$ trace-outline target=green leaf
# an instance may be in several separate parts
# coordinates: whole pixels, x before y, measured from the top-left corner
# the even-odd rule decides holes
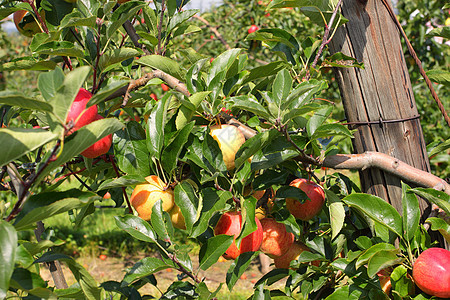
[[[268,112],[267,108],[260,104],[256,98],[252,95],[251,94],[247,95],[244,95],[233,97],[227,100],[233,103],[233,107],[243,109],[253,113],[269,121],[273,119],[272,115]]]
[[[243,84],[247,84],[246,83],[255,81],[255,79],[264,78],[276,74],[283,69],[288,67],[290,65],[284,61],[274,61],[276,62],[271,62],[265,65],[256,67],[250,70],[250,72],[244,80]]]
[[[128,84],[129,84],[129,80],[116,80],[110,79],[104,87],[97,91],[97,92],[89,101],[87,106],[91,106],[100,103],[120,89]]]
[[[65,76],[63,70],[58,67],[52,71],[41,73],[38,78],[38,86],[41,93],[45,100],[49,101],[56,95],[58,90],[64,82]]]
[[[146,183],[146,181],[144,177],[139,175],[125,175],[115,179],[108,179],[103,182],[97,189],[97,191],[114,188],[130,186],[134,186],[140,184]]]
[[[114,150],[118,165],[121,170],[129,175],[136,175],[140,177],[144,177],[150,175],[150,160],[146,145],[145,132],[141,125],[134,121],[126,123],[126,127],[121,130],[116,132],[113,137]]]
[[[189,102],[185,101],[183,101],[176,118],[176,127],[178,130],[182,129],[190,122],[192,118],[195,114],[197,109],[203,100],[212,92],[209,91],[205,91],[207,92],[201,92],[195,93],[188,98]]]
[[[166,225],[166,222],[170,222],[170,218],[168,221],[168,215],[163,209],[162,204],[162,200],[158,199],[155,203],[152,208],[151,219],[151,223],[154,230],[160,239],[167,243],[172,243],[169,231]],[[167,214],[167,217],[164,216]]]
[[[146,257],[135,264],[127,273],[124,277],[121,285],[122,287],[127,286],[139,279],[146,277],[159,271],[171,268],[175,268],[174,264],[169,264],[157,258],[151,257]]]
[[[174,193],[175,199],[175,203],[180,209],[185,221],[185,225],[188,232],[192,232],[193,224],[198,220],[199,216],[199,209],[202,209],[199,206],[199,200],[191,184],[187,181],[184,181],[176,186],[175,185]]]
[[[82,13],[78,11],[75,11],[71,13],[66,15],[65,15],[60,24],[60,28],[72,27],[77,26],[86,26],[91,28],[95,28],[96,26],[96,16],[85,17]]]
[[[10,128],[0,128],[0,139],[4,145],[8,145],[8,147],[4,147],[0,154],[0,167],[14,160],[19,158],[28,153],[58,138],[58,135],[52,132],[41,129]]]
[[[118,9],[116,9],[111,17],[111,21],[108,26],[106,31],[106,35],[107,39],[110,39],[126,21],[131,19],[140,9],[145,7],[147,5],[144,3],[140,3],[136,1],[132,1],[121,4]]]
[[[348,68],[352,68],[356,67],[357,68],[364,69],[364,65],[363,63],[359,63],[355,58],[348,56],[340,52],[338,52],[329,57],[327,57],[324,61],[322,65],[326,67],[333,67]]]
[[[124,216],[115,216],[115,222],[119,228],[125,231],[135,238],[147,242],[156,243],[157,237],[150,224],[142,219],[136,216],[132,215],[126,215]]]
[[[73,189],[61,192],[46,192],[37,194],[30,197],[25,203],[21,212],[17,217],[14,225],[17,230],[21,230],[26,228],[30,225],[34,223],[62,213],[74,209],[80,208],[85,206],[100,198],[98,195],[92,192],[84,192],[76,189]]]
[[[332,111],[332,106],[327,105],[320,109],[316,111],[314,115],[308,120],[306,128],[309,136],[313,136],[313,135],[318,127],[319,128],[327,118],[328,118]]]
[[[345,286],[337,288],[332,294],[325,298],[325,300],[340,300],[344,299],[351,300],[357,300],[361,299],[361,296],[362,292],[360,288],[356,288],[352,285],[345,285]]]
[[[241,231],[239,235],[236,239],[236,244],[240,249],[240,244],[242,240],[250,234],[254,232],[258,229],[257,224],[255,218],[255,212],[257,199],[253,197],[248,197],[241,203],[242,207],[242,218],[243,226]]]
[[[390,275],[390,278],[392,286],[393,294],[401,297],[404,298],[408,297],[408,295],[414,295],[415,285],[412,281],[408,273],[408,269],[404,266],[402,265],[398,265],[393,271]]]
[[[315,130],[315,131],[311,139],[316,139],[326,137],[335,136],[339,136],[339,135],[351,138],[353,138],[353,135],[350,130],[343,125],[339,124],[325,124],[320,126]]]
[[[41,241],[36,243],[30,242],[25,242],[21,245],[25,248],[26,248],[29,253],[34,256],[35,255],[40,253],[50,248],[55,246],[59,246],[63,243],[65,243],[61,241],[59,242],[53,242],[49,240],[43,240]]]
[[[41,294],[45,300],[46,299],[51,298],[56,299],[56,295],[55,295],[49,290],[45,290],[46,283],[40,276],[40,275],[29,271],[29,270],[22,268],[16,268],[13,274],[11,279],[10,286],[15,289],[19,289],[24,290],[33,295],[40,296],[35,294]]]
[[[28,268],[34,263],[34,259],[30,252],[25,248],[23,244],[21,245],[20,245],[16,248],[16,252],[15,257],[16,255],[15,261],[16,267],[19,266],[24,268]]]
[[[402,236],[402,219],[396,209],[379,197],[367,194],[358,193],[354,193],[345,197],[343,200],[349,207],[354,207],[364,214],[371,218],[375,222],[383,226],[399,236]]]
[[[212,216],[217,212],[224,209],[226,202],[232,197],[232,193],[228,191],[219,191],[213,188],[203,188],[201,191],[201,195],[202,203],[200,216],[196,223],[194,224],[192,232],[190,236],[195,238],[205,232],[209,226],[209,222]]]
[[[99,68],[104,71],[107,67],[121,62],[125,60],[139,56],[143,53],[141,50],[139,50],[132,48],[122,47],[124,48],[120,48],[112,49],[107,51],[100,57],[99,64]]]
[[[182,129],[178,131],[175,137],[164,149],[161,156],[161,163],[164,169],[167,173],[171,173],[176,167],[178,162],[179,156],[183,148],[187,142],[190,134],[194,126],[194,122],[190,122],[189,124],[185,125]]]
[[[37,61],[36,59],[30,58],[19,58],[21,59],[13,60],[15,61],[5,63],[0,66],[0,70],[5,71],[21,70],[40,71],[53,70],[57,66],[55,62],[50,60],[42,61],[44,60]]]
[[[77,57],[81,58],[84,57],[84,53],[82,49],[76,47],[73,43],[66,41],[52,41],[39,45],[35,50],[35,52],[41,55],[47,55],[64,56]]]
[[[62,86],[57,90],[55,95],[49,102],[53,108],[53,114],[58,118],[61,123],[65,124],[67,118],[68,112],[75,98],[78,93],[80,88],[85,81],[91,69],[87,66],[83,66],[75,69],[67,74],[65,78]]]
[[[386,243],[380,243],[374,245],[367,249],[363,252],[361,254],[358,258],[356,262],[356,269],[358,269],[362,266],[366,264],[370,260],[372,256],[381,251],[397,251],[397,250],[394,245],[393,245]]]
[[[394,250],[383,250],[376,253],[369,259],[368,263],[367,272],[369,277],[371,278],[374,276],[380,271],[391,266],[399,264],[403,261],[403,258],[397,256],[397,253],[399,253],[398,249]]]
[[[427,36],[433,36],[442,37],[446,39],[450,39],[450,26],[442,26],[444,27],[439,27],[432,29],[429,33],[428,31]],[[442,9],[445,10],[445,8]],[[433,71],[432,69],[431,71]]]
[[[431,158],[436,155],[444,152],[448,149],[450,148],[450,139],[447,139],[447,140],[441,143],[440,143],[429,151],[428,156]]]
[[[212,63],[210,71],[208,72],[208,76],[206,82],[209,87],[214,79],[218,82],[225,79],[226,74],[233,64],[238,57],[242,50],[243,49],[230,49],[220,54],[218,57],[216,57]],[[211,88],[207,89],[211,91]]]
[[[218,261],[219,257],[224,254],[229,247],[232,243],[234,238],[233,236],[225,235],[218,235],[207,239],[207,243],[202,246],[200,250],[199,257],[200,262],[199,265],[200,269],[206,270]]]
[[[0,103],[16,107],[20,107],[26,109],[44,111],[51,112],[53,108],[49,104],[43,101],[27,97],[20,93],[15,91],[0,91]]]
[[[403,235],[406,241],[410,241],[414,236],[419,227],[420,215],[420,211],[419,202],[415,194],[409,191],[410,187],[406,184],[402,182],[402,203],[403,211],[402,215],[404,235]]]
[[[183,80],[185,76],[185,71],[181,69],[181,66],[175,61],[167,57],[159,55],[146,55],[137,60],[136,63],[142,65],[150,67],[154,69],[158,69],[180,80]]]
[[[416,188],[410,190],[419,196],[426,199],[435,204],[440,208],[444,210],[447,215],[450,215],[450,195],[449,195],[442,191],[438,191],[431,188]]]
[[[332,239],[334,239],[340,232],[343,227],[344,223],[345,215],[345,210],[343,204],[337,195],[333,192],[331,190],[325,189],[325,192],[328,203],[329,203],[330,219],[332,234]]]
[[[150,155],[158,159],[159,159],[161,155],[161,151],[164,143],[164,128],[166,123],[167,111],[169,103],[170,94],[166,94],[157,104],[153,109],[148,119],[147,124],[147,148]]]
[[[169,32],[173,30],[175,28],[179,26],[185,22],[201,10],[195,9],[189,9],[187,10],[181,11],[173,16],[170,20],[166,30]]]
[[[272,86],[272,96],[276,104],[280,110],[283,103],[289,95],[292,88],[292,78],[288,70],[284,69],[277,74],[277,75]]]
[[[0,248],[0,263],[2,267],[0,269],[0,298],[3,299],[5,298],[9,287],[10,280],[14,270],[15,257],[17,244],[18,242],[17,233],[14,227],[9,223],[3,220],[0,220],[0,244],[2,245]]]
[[[450,224],[449,224],[444,220],[440,218],[434,217],[430,217],[424,222],[432,224],[431,225],[431,230],[435,230],[434,231],[438,230],[443,236],[448,243],[450,242]]]
[[[253,260],[254,259],[258,256],[259,252],[245,252],[238,256],[238,257],[230,266],[230,267],[227,272],[226,277],[226,282],[227,286],[230,291],[232,290],[237,281],[245,271]]]

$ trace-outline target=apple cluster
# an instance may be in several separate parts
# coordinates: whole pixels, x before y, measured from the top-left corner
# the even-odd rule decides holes
[[[88,91],[82,88],[81,87],[77,95],[69,110],[67,117],[66,122],[69,128],[68,135],[72,134],[77,130],[84,126],[89,124],[97,120],[103,119],[103,117],[98,114],[98,109],[97,105],[92,105],[86,109],[87,104],[93,95]],[[89,158],[94,158],[104,154],[108,152],[112,144],[112,135],[110,134],[96,142],[81,153],[84,157]]]

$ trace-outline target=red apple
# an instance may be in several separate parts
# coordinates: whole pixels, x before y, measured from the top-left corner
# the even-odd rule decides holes
[[[260,250],[269,256],[273,258],[282,256],[287,252],[294,242],[295,237],[294,237],[293,233],[287,232],[286,227],[284,224],[276,222],[276,220],[269,218],[265,218],[261,220],[263,232],[263,238]]]
[[[301,202],[293,198],[286,198],[286,205],[291,214],[297,218],[306,221],[311,219],[315,216],[320,212],[325,201],[325,196],[324,191],[322,187],[314,183],[303,178],[299,178],[292,181],[290,185],[298,188],[305,192],[309,199],[306,199],[304,203]]]
[[[254,32],[260,29],[259,28],[257,25],[251,25],[249,29],[248,28],[248,32],[249,34]]]
[[[97,105],[94,105],[86,109],[86,106],[92,96],[90,92],[82,88],[81,87],[75,99],[70,108],[67,117],[66,122],[67,124],[71,120],[74,124],[73,128],[69,132],[69,134],[92,122],[97,119],[98,111]]]
[[[287,252],[283,255],[274,259],[274,263],[276,268],[281,268],[286,269],[290,268],[290,262],[294,260],[297,260],[301,253],[305,251],[310,251],[308,247],[302,243],[293,243]],[[313,261],[312,264],[317,266],[319,265],[319,261]]]
[[[112,136],[111,134],[105,137],[104,137],[96,142],[88,148],[84,150],[81,154],[85,157],[90,158],[94,158],[104,154],[107,153],[111,146],[112,142]],[[103,117],[97,114],[97,115],[94,121],[97,120],[103,119]]]
[[[240,248],[238,248],[235,242],[235,238],[239,235],[241,231],[242,221],[242,217],[240,212],[233,211],[235,212],[227,212],[222,215],[219,220],[216,226],[214,231],[215,235],[225,234],[234,236],[234,241],[224,254],[223,257],[227,259],[235,259],[241,254],[247,252],[254,252],[259,250],[261,245],[263,236],[262,227],[260,222],[256,217],[255,219],[257,226],[257,230],[253,232],[241,240]]]
[[[450,251],[440,248],[429,248],[419,255],[413,266],[413,278],[417,286],[424,292],[430,295],[442,298],[450,298]]]
[[[150,96],[150,97],[156,101],[158,101],[158,99],[155,93],[151,93]]]
[[[169,91],[170,87],[169,89],[169,86],[163,83],[161,85],[163,91],[165,92]]]

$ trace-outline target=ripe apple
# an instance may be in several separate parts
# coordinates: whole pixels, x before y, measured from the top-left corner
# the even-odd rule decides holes
[[[259,250],[261,245],[263,236],[262,227],[260,222],[256,217],[255,219],[257,226],[257,230],[253,232],[241,240],[240,248],[238,249],[235,242],[235,238],[239,235],[241,231],[242,221],[242,217],[240,212],[233,211],[224,213],[220,218],[214,230],[215,235],[225,234],[226,235],[233,235],[234,237],[234,241],[223,255],[224,259],[235,259],[241,254],[247,252],[254,252]]]
[[[80,153],[85,157],[90,158],[94,158],[104,154],[108,152],[112,144],[112,136],[113,135],[109,134],[96,142],[82,152]],[[94,121],[98,120],[103,119],[103,117],[97,114],[97,115]]]
[[[131,204],[137,212],[139,217],[145,220],[150,220],[153,206],[160,198],[162,202],[162,207],[164,211],[170,211],[174,205],[174,193],[171,188],[167,188],[163,181],[156,175],[152,175],[145,178],[148,183],[137,185],[135,188],[130,198]]]
[[[169,212],[173,226],[179,229],[183,229],[184,230],[186,229],[184,216],[183,216],[179,207],[175,203],[173,207]]]
[[[97,105],[94,105],[86,109],[86,106],[92,96],[90,92],[82,88],[81,87],[75,99],[70,108],[67,116],[66,123],[70,122],[71,120],[74,124],[73,128],[69,131],[69,135],[70,134],[82,127],[96,120],[97,119],[98,111]]]
[[[450,251],[440,248],[429,248],[419,255],[413,266],[413,278],[417,286],[424,292],[430,295],[442,298],[450,298]]]
[[[245,137],[241,131],[235,126],[231,125],[215,125],[210,127],[210,134],[218,143],[222,153],[224,162],[226,166],[227,170],[231,170],[235,168],[235,156],[238,151],[242,145],[245,141]]]
[[[250,34],[260,29],[259,28],[257,25],[251,25],[248,30],[249,35]]]
[[[274,258],[274,263],[276,268],[279,268],[286,269],[290,268],[290,262],[294,260],[297,260],[300,255],[303,251],[310,251],[308,247],[302,243],[298,242],[294,242],[285,254],[279,257]],[[320,262],[316,261],[313,261],[312,264],[318,266]]]
[[[157,95],[154,93],[152,93],[151,92],[150,97],[156,101],[158,101]]]
[[[161,85],[162,90],[165,92],[169,91],[170,87],[169,89],[169,86],[163,83]]]
[[[39,25],[32,15],[25,10],[20,10],[13,13],[13,20],[16,27],[20,34],[25,35],[23,36],[31,37],[37,33],[43,32],[42,31]],[[45,18],[45,14],[43,10],[40,14],[43,19]]]
[[[322,187],[306,179],[302,178],[299,178],[292,181],[290,185],[298,188],[305,192],[309,199],[306,199],[304,203],[302,203],[297,200],[293,198],[286,198],[286,205],[291,214],[297,218],[306,221],[311,219],[319,213],[325,201],[325,196],[324,191]]]
[[[273,258],[282,256],[287,252],[294,242],[295,238],[293,233],[287,232],[285,224],[279,223],[275,220],[271,218],[265,218],[261,220],[263,232],[263,239],[260,250],[269,256]]]

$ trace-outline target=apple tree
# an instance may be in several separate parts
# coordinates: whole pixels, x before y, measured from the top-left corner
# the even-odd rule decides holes
[[[330,299],[361,298],[428,298],[415,285],[412,268],[419,253],[434,246],[428,228],[449,237],[450,187],[446,181],[382,153],[349,154],[353,131],[339,121],[343,110],[336,107],[335,81],[326,76],[331,68],[364,68],[364,63],[342,53],[328,54],[326,47],[335,30],[348,21],[340,13],[341,1],[227,1],[216,11],[225,24],[215,26],[211,13],[185,9],[185,1],[26,0],[0,2],[0,19],[14,14],[18,30],[30,35],[27,53],[6,59],[1,72],[24,70],[37,76],[34,88],[26,91],[9,86],[0,92],[1,116],[0,142],[4,145],[0,154],[2,197],[0,203],[0,240],[1,244],[0,297],[95,299],[111,298],[214,299],[222,286],[212,292],[198,272],[207,270],[223,255],[234,260],[224,281],[227,289],[232,290],[238,279],[262,250],[275,255],[275,266],[255,283],[253,299],[264,299],[279,296]],[[148,255],[129,269],[121,281],[98,282],[72,257],[58,252],[58,244],[44,226],[46,218],[69,213],[74,226],[81,226],[84,218],[95,211],[95,204],[107,191],[118,206],[127,205],[124,213],[115,217],[115,224],[134,238],[154,245],[159,255]],[[337,169],[362,169],[368,167],[384,168],[402,179],[402,211],[398,211],[381,198],[361,192],[358,182]],[[298,251],[286,257],[267,243],[260,249],[269,227],[282,231]],[[172,269],[179,271],[178,279],[159,295],[141,295],[140,288],[147,284],[158,286],[157,271]],[[199,244],[198,265],[194,267],[192,249],[175,241],[174,234],[180,229],[189,240]],[[56,286],[50,286],[38,274],[45,263],[50,268]],[[420,215],[418,195],[433,205],[432,215]],[[68,287],[61,269],[61,262],[73,273],[76,283]],[[72,176],[80,181],[79,189],[64,189],[64,180]],[[272,289],[271,284],[283,279],[287,281],[284,289]],[[436,80],[448,84],[448,72],[442,71]],[[35,231],[35,238],[19,239],[22,232]],[[256,23],[260,29],[248,34],[247,29]],[[448,38],[447,29],[433,34]],[[439,145],[440,151],[448,151],[447,142]],[[448,286],[436,295],[449,293]],[[429,294],[434,292],[420,285]]]

